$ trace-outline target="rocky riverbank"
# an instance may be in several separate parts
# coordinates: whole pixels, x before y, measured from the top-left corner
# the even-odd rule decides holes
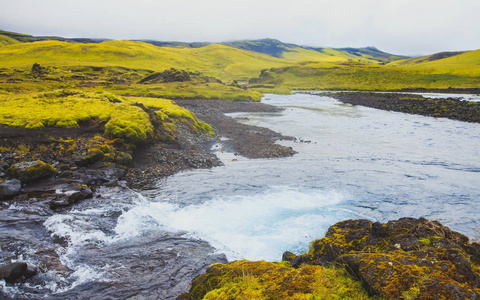
[[[446,99],[438,99],[426,98],[419,95],[396,93],[359,92],[340,92],[333,94],[324,94],[327,96],[332,97],[348,104],[365,106],[385,110],[394,111],[412,114],[416,114],[439,118],[447,118],[462,121],[480,123],[480,102],[465,101],[454,97]]]
[[[0,218],[4,224],[3,236],[0,240],[0,245],[3,251],[0,265],[0,278],[12,283],[18,280],[26,281],[33,280],[38,284],[35,274],[42,274],[55,270],[61,273],[67,269],[62,264],[55,249],[60,245],[69,241],[56,241],[45,232],[41,225],[47,217],[67,211],[81,201],[100,201],[96,190],[103,186],[120,186],[140,189],[148,187],[162,177],[171,175],[183,170],[194,168],[209,168],[221,165],[221,161],[209,150],[213,143],[225,143],[223,147],[228,150],[250,158],[265,158],[287,156],[295,154],[292,149],[275,144],[275,140],[289,138],[269,130],[239,123],[230,117],[225,116],[224,112],[245,111],[276,111],[278,109],[257,103],[241,103],[225,101],[186,101],[181,101],[182,105],[195,111],[203,121],[211,122],[216,132],[216,137],[195,132],[188,123],[178,122],[172,139],[151,140],[146,143],[135,145],[129,144],[121,139],[110,139],[102,135],[103,129],[99,123],[84,127],[71,129],[60,129],[52,128],[33,130],[5,127],[0,127]],[[39,261],[35,269],[25,264],[9,263],[20,259],[27,239],[17,235],[23,226],[35,227],[42,236],[44,247],[36,250],[35,256]],[[8,209],[13,206],[22,207],[21,221],[8,213]],[[30,220],[28,210],[35,216]]]
[[[281,263],[238,261],[227,264],[214,264],[203,274],[194,279],[189,293],[182,294],[177,299],[234,299],[244,298],[267,299],[442,299],[480,299],[480,244],[469,240],[466,236],[452,230],[438,222],[425,219],[402,218],[385,223],[373,222],[363,219],[342,221],[330,227],[323,238],[312,242],[309,253],[298,256],[288,252],[284,254]]]

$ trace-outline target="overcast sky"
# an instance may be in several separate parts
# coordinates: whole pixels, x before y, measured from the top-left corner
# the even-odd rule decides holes
[[[165,41],[203,41],[216,42],[243,39],[275,38],[288,43],[324,47],[358,47],[373,46],[390,53],[408,55],[430,54],[442,51],[467,50],[480,49],[480,0],[273,0],[89,0],[0,0],[0,29],[35,35],[53,35],[67,37],[79,37],[121,39],[151,39]]]

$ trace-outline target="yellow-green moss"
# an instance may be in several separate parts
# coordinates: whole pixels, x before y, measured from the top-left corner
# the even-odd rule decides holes
[[[276,299],[280,300],[295,299],[371,299],[358,281],[354,280],[344,269],[335,267],[327,268],[319,266],[306,266],[296,269],[281,264],[262,261],[255,262],[249,261],[236,261],[225,265],[219,264],[211,266],[207,272],[194,280],[191,292],[183,295],[184,299]]]
[[[27,182],[52,175],[56,172],[53,166],[42,161],[38,159],[38,161],[25,162],[12,165],[7,171],[11,176],[18,179],[23,182]]]
[[[199,121],[190,111],[178,106],[171,100],[137,97],[125,98],[106,92],[100,92],[90,93],[82,91],[68,90],[58,90],[49,92],[18,95],[8,95],[0,96],[0,104],[2,108],[0,112],[0,124],[17,127],[24,127],[28,129],[38,129],[46,127],[75,128],[81,123],[89,124],[93,120],[105,124],[105,135],[114,138],[120,138],[130,143],[136,144],[146,141],[152,134],[154,130],[149,114],[136,104],[140,103],[156,112],[165,125],[165,130],[169,132],[175,132],[175,122],[187,122],[197,133],[214,134],[210,126]]]

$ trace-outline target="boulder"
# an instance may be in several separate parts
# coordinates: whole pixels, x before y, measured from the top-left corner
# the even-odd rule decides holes
[[[325,237],[313,243],[313,260],[316,264],[327,265],[331,263],[339,263],[345,265],[356,277],[361,279],[371,293],[389,299],[434,299],[439,295],[451,299],[480,299],[480,276],[478,263],[480,256],[480,244],[469,242],[467,237],[444,226],[440,222],[423,219],[404,218],[385,223],[373,223],[368,220],[349,220],[337,223],[329,228]]]
[[[93,192],[88,186],[78,185],[72,185],[67,187],[60,190],[56,190],[58,191],[49,198],[52,199],[48,202],[51,209],[56,209],[56,208],[68,206],[81,201],[85,199],[93,197]]]
[[[283,253],[282,257],[282,261],[287,261],[291,263],[292,267],[297,268],[298,268],[305,264],[309,264],[311,261],[311,256],[310,254],[296,255],[291,252],[287,251]]]
[[[0,266],[0,280],[4,280],[9,283],[13,283],[17,280],[23,276],[23,277],[28,278],[32,276],[37,272],[34,271],[29,269],[27,264],[23,262],[18,262],[14,263],[11,263],[6,265]]]
[[[20,193],[21,187],[21,182],[17,179],[11,179],[13,180],[8,180],[2,183],[0,183],[0,200],[10,199]]]
[[[55,174],[55,170],[53,166],[42,161],[38,160],[39,161],[35,161],[23,162],[14,164],[8,169],[9,175],[20,180],[20,181],[24,183],[29,182]]]
[[[103,159],[104,155],[104,154],[101,150],[97,149],[91,149],[83,156],[78,156],[74,158],[74,162],[77,166],[81,167],[85,167],[89,166],[102,159]]]
[[[118,152],[115,157],[115,161],[120,165],[126,166],[130,164],[132,161],[132,157],[129,153],[123,152]]]

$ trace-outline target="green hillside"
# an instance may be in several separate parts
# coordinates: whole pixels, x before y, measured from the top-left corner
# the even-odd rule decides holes
[[[394,66],[401,66],[409,69],[424,70],[429,70],[438,74],[441,73],[449,73],[474,76],[478,76],[480,72],[480,50],[474,50],[476,51],[454,52],[443,52],[421,57],[396,61],[388,64]]]
[[[0,47],[3,46],[19,43],[20,43],[19,41],[12,38],[8,36],[0,34]]]
[[[201,82],[201,87],[186,83],[153,83],[137,86],[137,81],[156,72],[174,69],[200,73],[233,85],[227,93],[231,99],[233,93],[246,94],[235,84],[250,81],[249,87],[267,91],[278,91],[287,92],[293,89],[319,89],[390,90],[420,88],[470,88],[479,86],[480,65],[480,50],[455,53],[440,53],[418,58],[407,58],[383,52],[373,47],[361,48],[314,48],[288,44],[272,39],[238,41],[221,44],[196,43],[121,41],[104,41],[97,43],[85,42],[89,39],[64,41],[55,36],[54,40],[34,41],[49,38],[2,32],[0,36],[0,58],[3,77],[3,90],[9,93],[21,89],[34,91],[66,87],[70,84],[101,88],[130,95],[151,95],[172,98],[211,98],[222,95],[221,90],[225,90],[223,83]],[[49,70],[48,75],[32,80],[24,80],[35,62]],[[100,72],[80,71],[90,67],[104,70]],[[258,95],[246,98],[257,99]]]
[[[278,58],[284,58],[293,61],[310,61],[339,62],[354,61],[370,63],[387,63],[392,61],[407,58],[404,56],[399,56],[383,52],[373,47],[359,48],[319,48],[304,46],[299,46],[294,44],[284,43],[275,39],[247,40],[224,42],[219,44],[243,50],[264,54]],[[185,48],[200,48],[212,45],[209,43],[194,43],[172,42],[165,42],[146,40],[141,41],[147,43],[162,47]]]
[[[129,41],[107,41],[95,44],[72,43],[57,41],[39,41],[41,42],[23,43],[0,47],[0,59],[2,67],[28,69],[35,63],[50,66],[75,66],[80,65],[105,66],[117,66],[136,69],[146,69],[156,71],[161,71],[172,68],[188,69],[201,72],[228,81],[244,79],[258,75],[261,69],[282,66],[290,62],[263,54],[245,51],[221,45],[210,45],[200,48],[182,48],[160,47],[145,43]]]
[[[460,88],[477,88],[480,84],[480,67],[472,67],[466,68],[453,65],[445,65],[441,67],[418,67],[379,65],[349,61],[345,63],[334,62],[330,63],[306,63],[280,68],[274,68],[263,71],[259,77],[250,80],[250,86],[264,92],[288,92],[296,89],[319,90],[390,90],[413,89],[437,89]]]

